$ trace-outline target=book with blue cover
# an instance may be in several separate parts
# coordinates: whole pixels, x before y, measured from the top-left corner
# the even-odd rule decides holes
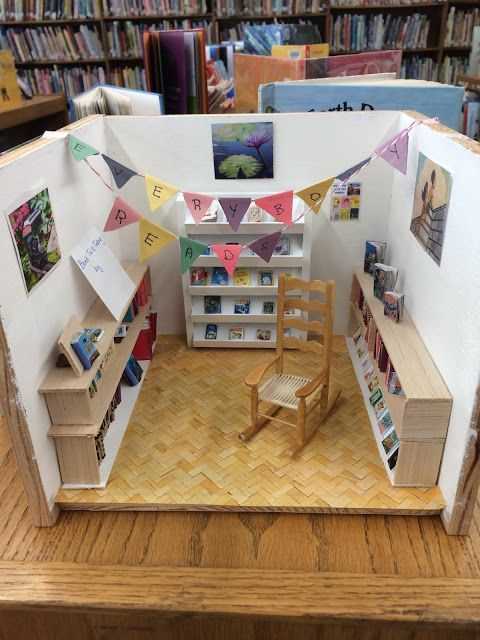
[[[316,25],[308,24],[275,24],[253,25],[247,24],[244,28],[244,52],[248,54],[271,55],[272,49],[272,45],[314,44],[322,42],[320,31]]]
[[[93,363],[99,355],[99,352],[96,347],[87,331],[79,332],[73,335],[71,341],[71,346],[80,360],[85,370],[91,369]]]
[[[457,87],[440,83],[420,80],[398,80],[392,79],[376,81],[369,81],[367,75],[365,79],[357,78],[355,82],[338,78],[334,83],[328,79],[276,82],[259,86],[259,112],[298,112],[321,111],[360,111],[383,110],[413,110],[430,117],[438,117],[441,123],[455,130],[460,129],[462,103],[464,92],[463,87]]]

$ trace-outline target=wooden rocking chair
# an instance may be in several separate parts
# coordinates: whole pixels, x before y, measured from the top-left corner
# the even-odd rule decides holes
[[[335,389],[330,389],[330,374],[335,288],[334,281],[304,281],[300,279],[287,279],[282,274],[279,278],[278,294],[276,355],[258,366],[246,377],[245,384],[251,388],[251,426],[239,435],[240,439],[247,441],[264,427],[269,420],[297,427],[297,439],[289,453],[292,457],[297,455],[315,434],[340,395],[340,388],[337,384]],[[320,372],[313,380],[284,373],[283,360],[283,348],[293,348],[318,354],[320,367]],[[312,332],[323,336],[323,345],[317,341],[284,336],[284,328],[297,329]],[[319,312],[324,321],[306,321],[297,316],[285,317],[283,312],[294,309]],[[316,291],[325,296],[325,301],[313,300],[308,302],[301,297],[285,297],[285,292],[299,289],[302,293]],[[306,416],[320,403],[321,414],[315,427],[306,433]],[[282,406],[297,413],[297,425],[274,417]],[[275,364],[276,374],[258,387],[267,370]],[[271,405],[265,414],[259,412],[259,401],[263,401]]]

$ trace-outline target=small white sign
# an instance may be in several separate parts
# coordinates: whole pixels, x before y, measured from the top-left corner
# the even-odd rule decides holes
[[[135,290],[134,284],[106,243],[98,229],[92,227],[83,237],[77,246],[71,251],[71,256],[111,313],[117,321],[121,321],[121,315],[128,301],[133,297]]]

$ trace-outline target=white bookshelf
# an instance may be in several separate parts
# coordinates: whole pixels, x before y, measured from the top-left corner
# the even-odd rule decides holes
[[[290,255],[273,255],[268,264],[244,247],[238,261],[237,268],[249,270],[250,282],[249,286],[236,286],[234,276],[230,277],[227,286],[212,285],[212,273],[215,267],[223,265],[215,254],[200,256],[183,276],[183,288],[187,338],[189,346],[217,348],[275,348],[276,334],[276,316],[278,289],[278,278],[281,273],[308,280],[310,275],[311,230],[311,214],[304,217],[282,233],[290,240]],[[184,221],[183,236],[208,244],[224,244],[229,242],[250,243],[259,237],[273,233],[284,227],[264,212],[264,222],[248,222],[248,213],[236,232],[232,231],[219,204],[216,222],[194,223],[181,195],[176,203],[179,208],[179,218]],[[204,296],[221,296],[221,313],[213,314],[205,313]],[[191,269],[205,267],[208,276],[206,285],[191,285]],[[250,314],[234,314],[235,299],[250,299]],[[272,271],[274,279],[271,286],[258,285],[258,275],[260,271]],[[229,329],[233,327],[242,327],[244,336],[242,340],[229,340]],[[205,339],[207,324],[217,324],[217,336],[215,340]],[[293,218],[297,218],[304,210],[305,204],[295,196]],[[257,340],[257,329],[270,330],[271,340]],[[274,301],[274,314],[263,314],[263,304],[267,301]],[[275,192],[256,193],[257,198]],[[231,196],[232,194],[216,193],[216,197]],[[292,335],[298,334],[297,330],[292,330]]]

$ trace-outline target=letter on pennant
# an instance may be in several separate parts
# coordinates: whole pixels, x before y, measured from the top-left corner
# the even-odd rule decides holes
[[[122,228],[139,221],[142,217],[138,212],[129,205],[126,201],[119,197],[117,197],[107,219],[104,229],[104,231],[113,231]]]
[[[224,198],[219,198],[219,202],[233,231],[236,232],[248,209],[251,203],[251,198],[239,197],[238,198],[232,197],[226,197]]]
[[[68,142],[71,153],[73,157],[77,162],[83,160],[87,157],[93,155],[98,155],[99,151],[94,148],[71,134],[68,134]]]
[[[278,243],[280,239],[281,235],[281,230],[259,238],[248,245],[248,247],[267,263],[269,262]]]
[[[335,179],[332,177],[294,193],[301,198],[314,213],[318,213],[328,191]]]
[[[185,273],[193,262],[201,255],[205,253],[209,246],[200,242],[187,238],[181,236],[179,239],[180,243],[181,273]]]
[[[139,246],[140,260],[142,261],[152,256],[172,242],[177,239],[177,236],[165,229],[151,222],[147,218],[142,218],[139,222]]]
[[[179,192],[178,188],[146,174],[145,177],[145,182],[150,210],[153,212]]]
[[[108,166],[111,172],[115,182],[117,188],[122,188],[129,180],[133,176],[138,174],[129,168],[123,165],[115,160],[104,154],[101,155]]]
[[[381,145],[375,152],[393,167],[405,175],[407,171],[408,147],[408,129],[404,129]]]
[[[221,261],[229,275],[232,275],[234,271],[243,246],[241,245],[217,245],[213,244],[215,245],[211,245],[211,249],[214,251]]]
[[[183,192],[185,203],[193,218],[196,224],[199,224],[204,216],[206,214],[215,198],[211,196],[202,194],[187,192]]]
[[[267,196],[266,196],[255,199],[255,204],[278,221],[281,222],[287,226],[291,226],[292,222],[293,198],[293,191],[291,190]]]

